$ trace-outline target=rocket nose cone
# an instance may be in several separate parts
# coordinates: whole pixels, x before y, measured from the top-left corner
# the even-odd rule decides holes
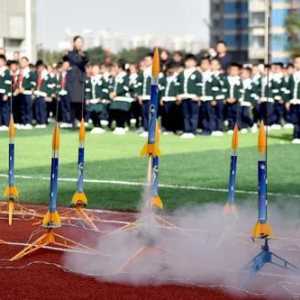
[[[152,74],[153,78],[157,78],[160,72],[160,61],[159,52],[158,48],[155,48],[154,53],[152,67]]]
[[[8,130],[9,138],[12,139],[15,137],[16,133],[16,131],[14,121],[12,114],[10,117],[9,126]]]
[[[234,130],[232,138],[232,150],[235,151],[238,149],[239,140],[238,137],[239,139],[238,135],[239,129],[237,123],[234,128]]]
[[[60,130],[58,124],[54,127],[53,131],[52,144],[52,150],[54,151],[58,151],[60,146]]]
[[[266,145],[267,147],[266,140],[266,133],[265,126],[263,121],[260,122],[258,137],[258,150],[261,154],[265,154],[266,152]]]
[[[84,119],[82,119],[80,123],[79,136],[79,141],[80,143],[84,143],[85,139],[85,126]]]

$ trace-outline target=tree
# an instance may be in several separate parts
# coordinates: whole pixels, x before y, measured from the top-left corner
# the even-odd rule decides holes
[[[64,53],[63,51],[54,51],[43,49],[39,49],[37,55],[38,59],[43,61],[45,64],[50,65],[56,64],[57,62],[61,61],[62,57],[63,57]]]
[[[120,51],[117,55],[118,60],[119,59],[122,59],[129,63],[136,63],[142,60],[145,56],[151,52],[151,49],[146,47],[136,47],[138,48],[130,49],[124,49]]]
[[[292,55],[300,54],[300,13],[298,13],[294,12],[287,17],[286,22],[286,28],[289,36],[290,42],[290,50]]]
[[[113,55],[109,53],[100,46],[99,47],[95,47],[91,48],[88,49],[87,52],[89,59],[90,63],[95,64],[101,64],[103,63],[105,59],[108,55],[113,56]]]

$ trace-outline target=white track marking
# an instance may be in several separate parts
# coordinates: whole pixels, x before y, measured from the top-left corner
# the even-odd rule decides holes
[[[225,188],[218,188],[198,186],[186,185],[179,185],[165,184],[161,183],[159,186],[162,188],[180,190],[185,190],[204,191],[215,192],[226,193],[229,191]],[[84,181],[85,183],[106,184],[116,185],[133,186],[145,186],[147,183],[132,181],[123,181],[113,180],[91,179],[85,179]],[[17,178],[27,180],[36,180],[49,181],[49,177],[43,176],[18,175],[14,176]],[[286,197],[295,198],[300,198],[300,194],[288,194],[272,192],[267,193],[272,196]],[[77,178],[60,177],[58,180],[62,182],[77,182]],[[236,190],[236,193],[243,194],[256,195],[258,191]],[[0,173],[0,177],[4,177],[6,178],[9,176],[6,174]]]

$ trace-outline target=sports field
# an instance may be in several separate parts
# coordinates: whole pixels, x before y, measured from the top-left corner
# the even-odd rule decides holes
[[[231,136],[227,135],[220,137],[208,137],[200,136],[192,140],[184,140],[172,135],[163,136],[161,138],[160,194],[167,209],[171,210],[179,206],[198,204],[208,202],[216,202],[221,203],[225,201],[229,167]],[[139,157],[139,153],[145,141],[135,133],[129,133],[124,136],[116,136],[109,132],[102,135],[87,135],[86,145],[85,190],[89,200],[89,207],[119,210],[138,210],[147,168],[147,159]],[[21,193],[21,201],[32,203],[47,203],[49,190],[49,180],[51,149],[51,128],[45,130],[17,131],[16,144],[16,181]],[[282,194],[289,195],[283,198],[294,201],[300,200],[300,188],[299,181],[300,175],[299,162],[300,146],[290,144],[291,136],[291,131],[287,130],[270,132],[269,145],[269,183],[270,199],[275,200],[282,199]],[[257,182],[257,159],[258,155],[256,150],[257,134],[250,133],[245,135],[240,135],[240,147],[239,151],[237,196],[239,201],[248,200],[255,205],[255,194]],[[76,186],[78,133],[72,130],[62,130],[61,140],[60,163],[59,204],[68,205]],[[0,162],[0,186],[2,190],[6,184],[6,178],[8,162],[8,142],[7,133],[3,132],[0,135],[0,147],[1,151]]]

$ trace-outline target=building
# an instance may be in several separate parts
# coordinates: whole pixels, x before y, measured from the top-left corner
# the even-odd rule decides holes
[[[266,34],[266,0],[211,0],[211,46],[214,46],[217,40],[223,40],[228,44],[229,50],[233,55],[236,60],[245,61],[248,59],[254,62],[259,62],[264,61],[266,54],[265,48]],[[286,17],[293,11],[300,11],[300,0],[270,0],[272,5],[271,20],[271,38],[270,42],[271,50],[271,59],[275,62],[287,62],[289,59],[289,39],[285,27]]]
[[[0,47],[4,47],[8,58],[12,57],[14,51],[20,51],[21,55],[25,55],[29,57],[33,62],[36,58],[36,0],[0,0]]]
[[[271,37],[270,41],[271,53],[271,58],[273,62],[287,62],[289,59],[289,40],[285,25],[286,19],[289,14],[294,11],[300,11],[300,0],[272,0],[271,25]],[[266,30],[265,22],[266,14],[266,0],[250,0],[249,3],[249,58],[253,61],[263,61],[265,56]]]
[[[223,40],[227,43],[229,50],[232,55],[236,60],[245,61],[248,59],[248,37],[248,0],[211,0],[210,4],[211,36],[210,41],[211,47],[214,47],[218,40]]]
[[[83,30],[81,33],[85,40],[86,47],[89,48],[100,46],[113,52],[116,53],[124,49],[130,49],[138,47],[147,47],[151,48],[157,46],[168,49],[172,51],[177,50],[185,50],[186,52],[199,53],[199,51],[207,47],[207,43],[197,36],[189,34],[185,35],[174,35],[158,34],[148,33],[136,35],[131,35],[119,32],[115,32],[108,30],[100,30],[96,31],[88,30]],[[68,48],[71,40],[74,35],[79,34],[69,29],[65,30],[65,39],[58,43],[58,49],[63,50]]]

